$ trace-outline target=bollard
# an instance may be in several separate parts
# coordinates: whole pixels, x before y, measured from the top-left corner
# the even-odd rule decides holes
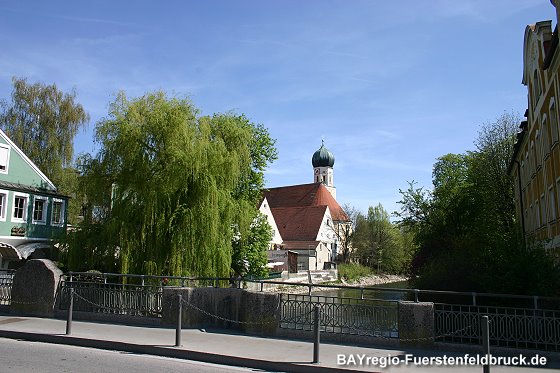
[[[72,324],[73,304],[74,294],[74,290],[72,287],[70,290],[70,301],[68,309],[67,319],[66,330],[66,335],[70,335],[71,334]]]
[[[178,293],[178,312],[176,330],[176,337],[175,346],[177,347],[181,347],[181,334],[182,324],[181,326],[182,320],[182,295]]]
[[[319,356],[320,334],[320,313],[319,306],[315,304],[314,309],[314,340],[313,359],[313,363],[319,363]]]
[[[488,316],[482,316],[481,319],[482,332],[482,336],[483,354],[489,359],[490,354],[489,333],[489,320]],[[489,362],[488,360],[488,364],[484,365],[483,368],[483,373],[490,373],[490,367]]]

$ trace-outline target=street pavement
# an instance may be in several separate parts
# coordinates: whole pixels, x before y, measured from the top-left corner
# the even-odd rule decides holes
[[[319,364],[313,364],[313,342],[246,335],[227,330],[183,329],[181,334],[182,347],[175,347],[175,328],[136,326],[95,322],[73,321],[71,335],[65,335],[66,327],[66,320],[8,315],[0,315],[0,337],[31,341],[70,345],[192,360],[231,366],[238,366],[276,372],[353,372],[357,371],[374,372],[467,372],[482,372],[482,365],[459,365],[451,359],[469,354],[468,358],[477,358],[473,350],[413,349],[403,348],[387,349],[326,343],[320,343]],[[559,354],[547,354],[547,364],[535,367],[491,366],[491,372],[557,372],[560,368]],[[525,351],[524,355],[528,363],[538,354],[541,358],[544,353]],[[389,363],[384,368],[383,362]],[[397,366],[397,360],[402,361]],[[408,364],[403,363],[408,359]]]
[[[35,373],[77,373],[123,372],[146,373],[162,372],[169,373],[249,373],[259,371],[250,368],[232,367],[188,360],[125,352],[56,344],[0,338],[0,372]]]

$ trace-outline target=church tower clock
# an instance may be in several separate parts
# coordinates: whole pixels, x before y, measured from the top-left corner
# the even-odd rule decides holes
[[[333,167],[335,159],[333,154],[324,146],[324,141],[322,141],[321,147],[313,154],[312,159],[313,170],[314,174],[313,179],[315,183],[323,183],[327,188],[333,197],[336,199],[336,188],[334,187],[333,174]]]

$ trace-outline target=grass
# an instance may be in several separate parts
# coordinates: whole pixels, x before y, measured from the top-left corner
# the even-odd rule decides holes
[[[370,267],[364,266],[358,263],[350,263],[348,264],[342,264],[338,265],[338,275],[339,279],[343,279],[346,281],[354,281],[360,278],[372,275],[375,273]]]

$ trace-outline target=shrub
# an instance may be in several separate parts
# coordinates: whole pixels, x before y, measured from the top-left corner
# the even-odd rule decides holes
[[[364,266],[358,263],[350,263],[348,264],[340,264],[338,267],[338,275],[339,279],[343,279],[347,281],[353,281],[363,277],[369,276],[375,273],[373,271],[370,267]]]

